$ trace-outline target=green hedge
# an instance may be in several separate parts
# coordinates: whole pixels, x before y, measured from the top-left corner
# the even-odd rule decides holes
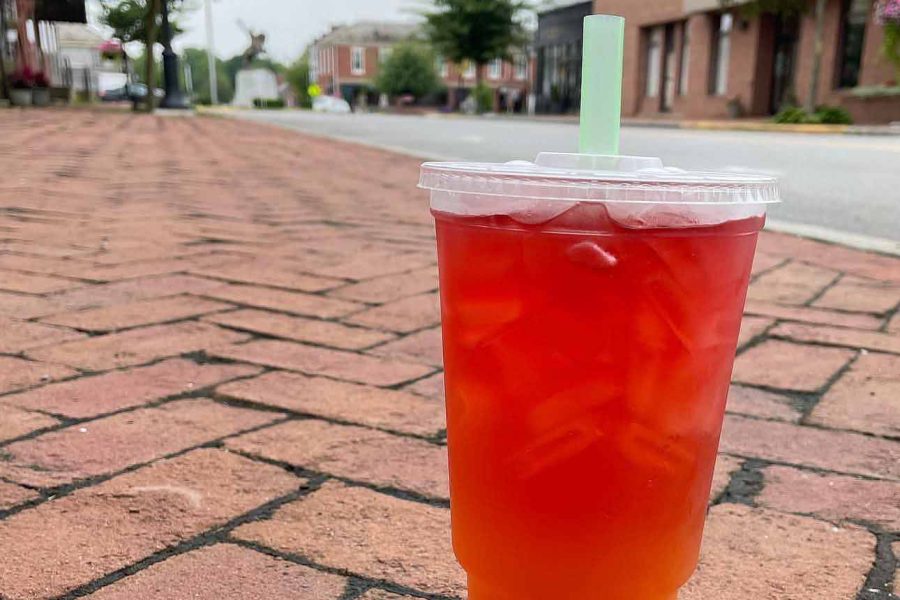
[[[253,107],[261,109],[280,109],[285,108],[285,103],[283,99],[273,99],[255,98],[253,101]]]

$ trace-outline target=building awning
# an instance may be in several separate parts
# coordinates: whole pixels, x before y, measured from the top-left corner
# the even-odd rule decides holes
[[[728,0],[726,3],[721,0],[684,0],[684,13],[691,13],[720,10],[725,7],[736,6],[749,3],[751,0]]]

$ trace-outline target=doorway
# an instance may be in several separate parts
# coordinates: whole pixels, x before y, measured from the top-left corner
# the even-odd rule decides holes
[[[795,103],[796,99],[794,85],[797,49],[799,37],[799,18],[794,14],[793,16],[778,16],[775,21],[773,63],[773,77],[769,109],[772,114],[776,113],[787,104]]]

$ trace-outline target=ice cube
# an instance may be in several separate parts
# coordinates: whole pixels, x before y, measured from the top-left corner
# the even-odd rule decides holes
[[[763,205],[755,204],[686,203],[615,202],[610,202],[607,206],[611,218],[620,226],[631,229],[708,227],[718,225],[730,221],[739,220],[751,217],[761,217],[765,210]]]
[[[599,244],[593,241],[584,241],[571,246],[567,251],[567,255],[574,263],[596,270],[603,270],[615,266],[618,262],[618,258]]]

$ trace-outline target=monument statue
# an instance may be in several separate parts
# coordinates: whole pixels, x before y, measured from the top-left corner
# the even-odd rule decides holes
[[[255,33],[251,30],[247,29],[247,33],[249,34],[251,40],[250,45],[243,53],[243,66],[250,66],[258,56],[265,53],[265,49],[266,35],[263,33]]]
[[[242,53],[242,67],[236,74],[234,98],[232,104],[236,106],[251,107],[256,103],[276,100],[280,98],[277,76],[272,70],[264,66],[254,66],[255,60],[265,52],[266,34],[255,32],[238,19],[238,25],[250,36],[250,46]]]

